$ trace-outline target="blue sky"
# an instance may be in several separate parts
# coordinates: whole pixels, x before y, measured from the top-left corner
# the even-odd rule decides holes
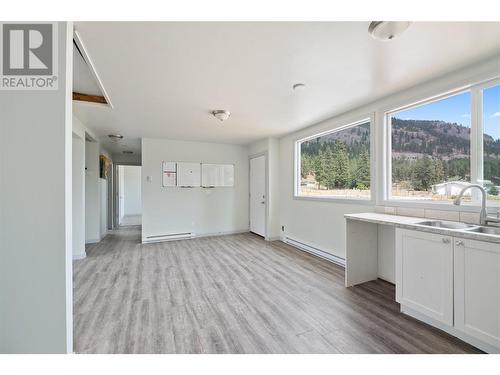
[[[443,100],[435,102],[415,108],[399,112],[393,116],[402,119],[427,120],[440,120],[448,122],[461,124],[470,128],[470,93],[466,92]],[[484,131],[496,139],[500,139],[500,86],[495,86],[484,91],[483,100],[483,111]]]

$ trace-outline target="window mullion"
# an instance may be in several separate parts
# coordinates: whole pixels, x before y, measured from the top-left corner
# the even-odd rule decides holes
[[[483,185],[484,176],[483,173],[483,134],[482,111],[482,90],[476,87],[471,89],[471,182]],[[480,199],[480,195],[478,191],[474,190],[472,197],[474,203],[479,203]]]

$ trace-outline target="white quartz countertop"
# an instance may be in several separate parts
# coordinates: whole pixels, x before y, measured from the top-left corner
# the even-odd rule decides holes
[[[435,221],[437,220],[427,218],[413,217],[376,213],[360,213],[356,214],[348,214],[344,215],[347,220],[351,220],[367,222],[384,225],[390,225],[401,228],[433,233],[450,236],[482,241],[492,242],[500,244],[500,236],[488,234],[446,228],[434,227],[420,225],[417,223],[424,221]]]

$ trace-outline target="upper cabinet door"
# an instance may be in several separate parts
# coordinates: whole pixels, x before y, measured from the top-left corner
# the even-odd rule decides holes
[[[453,326],[453,243],[451,237],[429,233],[402,229],[397,229],[396,234],[396,299],[399,303],[442,323]]]
[[[455,327],[467,334],[479,339],[500,349],[500,244],[455,238],[455,273]]]

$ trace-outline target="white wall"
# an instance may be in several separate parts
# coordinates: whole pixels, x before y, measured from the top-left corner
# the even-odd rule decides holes
[[[85,175],[85,237],[86,243],[95,243],[100,241],[101,235],[101,215],[100,204],[101,198],[100,194],[99,173],[99,144],[95,142],[86,141],[85,146],[85,164],[86,168]]]
[[[197,235],[202,235],[242,231],[247,231],[249,226],[248,205],[248,154],[246,146],[153,139],[142,139],[142,229],[143,237],[184,232],[193,232]],[[231,163],[235,165],[235,186],[231,188],[216,188],[212,189],[194,188],[163,188],[161,178],[161,161],[174,161],[220,163]],[[148,175],[152,178],[152,182],[147,182]]]
[[[73,147],[72,152],[72,174],[73,176],[72,181],[73,187],[72,194],[73,198],[72,199],[73,205],[72,209],[73,221],[73,259],[81,259],[86,256],[85,249],[85,165],[85,134],[76,134],[74,129],[72,143]]]
[[[71,156],[72,138],[71,102],[72,52],[72,23],[59,22],[58,27],[58,91],[0,91],[0,353],[66,353],[72,351],[72,211],[72,170]]]
[[[312,126],[288,135],[280,139],[280,209],[281,225],[285,225],[285,230],[282,234],[282,238],[288,236],[295,239],[345,259],[345,220],[343,215],[347,213],[372,212],[385,204],[381,187],[384,179],[384,160],[383,133],[384,113],[389,110],[449,91],[461,87],[500,75],[500,67],[498,57],[445,75],[406,90],[365,105]],[[348,124],[372,115],[375,119],[375,134],[376,150],[372,155],[375,173],[372,182],[376,188],[376,195],[373,202],[366,204],[352,202],[330,201],[319,201],[293,198],[294,162],[294,144],[295,140]],[[386,264],[384,270],[393,262],[392,253],[388,253],[383,260]],[[459,210],[451,204],[441,208],[452,210]],[[413,203],[406,203],[410,207]]]
[[[123,215],[139,215],[142,213],[141,190],[141,166],[120,166],[120,171],[123,176],[123,189],[122,193],[124,198],[123,201],[124,205],[123,210]]]

